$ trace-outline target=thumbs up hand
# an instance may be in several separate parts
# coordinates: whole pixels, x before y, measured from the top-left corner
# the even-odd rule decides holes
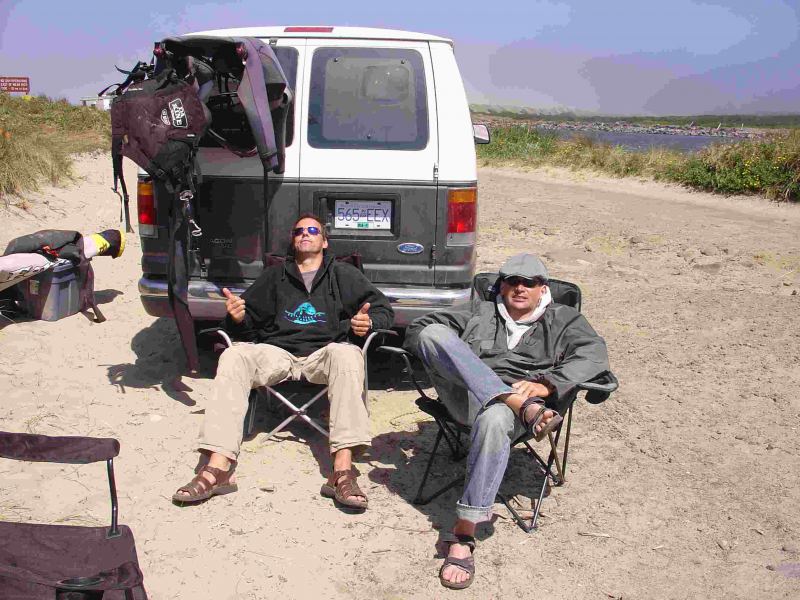
[[[231,292],[228,288],[223,288],[222,292],[226,299],[226,310],[228,314],[235,323],[238,324],[242,323],[245,317],[245,301],[241,298]]]
[[[351,319],[351,328],[354,334],[360,337],[364,337],[372,327],[372,321],[368,313],[370,307],[370,303],[363,304],[357,313]]]

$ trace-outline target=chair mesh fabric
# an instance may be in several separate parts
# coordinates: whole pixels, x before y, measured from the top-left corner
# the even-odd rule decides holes
[[[573,283],[555,279],[549,279],[548,284],[554,302],[572,307],[580,311],[581,309],[581,292],[579,286]],[[499,289],[499,274],[495,272],[478,273],[473,280],[472,297],[485,301],[494,300]]]
[[[119,525],[120,537],[108,538],[108,527],[86,527],[44,524],[0,522],[0,565],[21,568],[54,582],[75,577],[88,577],[104,571],[110,571],[127,562],[138,563],[133,534],[127,526]],[[54,587],[23,581],[0,575],[0,598],[10,598],[30,600],[52,600],[54,596]],[[125,595],[123,590],[106,590],[103,596],[104,600],[124,600]],[[146,595],[142,586],[137,586],[133,595],[135,600],[146,600]]]

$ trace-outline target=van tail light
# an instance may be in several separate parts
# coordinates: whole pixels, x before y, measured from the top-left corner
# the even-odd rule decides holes
[[[137,201],[138,211],[139,233],[141,237],[157,237],[156,218],[154,195],[154,187],[152,181],[147,180],[145,181],[139,180],[137,186]]]
[[[465,246],[474,245],[476,241],[477,211],[477,188],[457,188],[449,189],[447,198],[448,204],[447,240],[446,246]]]

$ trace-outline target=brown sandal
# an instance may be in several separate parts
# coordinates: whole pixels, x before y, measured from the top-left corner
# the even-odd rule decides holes
[[[452,589],[464,589],[470,586],[474,580],[475,572],[475,567],[474,554],[476,547],[476,541],[474,537],[460,534],[456,534],[456,540],[443,540],[447,547],[447,551],[449,554],[449,547],[453,544],[460,544],[468,547],[471,554],[468,558],[461,559],[453,557],[447,556],[439,571],[439,577],[441,584],[445,587]],[[455,566],[467,573],[468,578],[460,583],[451,582],[443,577],[444,569],[449,566]]]
[[[206,465],[198,471],[194,478],[187,484],[178,489],[176,493],[171,497],[174,502],[185,503],[194,503],[202,501],[216,495],[223,495],[238,491],[238,484],[228,482],[233,472],[232,466],[226,471]],[[216,479],[213,485],[202,475],[204,471],[208,472]],[[187,492],[185,495],[180,492]]]
[[[351,470],[335,471],[321,488],[320,494],[327,498],[332,498],[344,507],[358,509],[364,509],[368,508],[368,503],[366,495],[359,487],[357,481],[357,471]],[[365,500],[359,500],[351,499],[352,496],[361,496]]]
[[[563,417],[556,411],[545,406],[543,399],[536,397],[530,397],[524,401],[519,410],[518,417],[522,424],[537,442],[541,441],[544,437],[555,430],[563,422]],[[544,418],[544,414],[547,410],[551,410],[553,415],[545,426],[537,433],[535,428]],[[532,417],[528,419],[525,418],[527,409],[532,406],[536,406],[539,408]]]

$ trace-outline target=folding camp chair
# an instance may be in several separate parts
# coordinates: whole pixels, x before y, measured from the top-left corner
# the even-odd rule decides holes
[[[310,407],[327,394],[327,386],[323,386],[315,393],[300,407],[296,406],[286,394],[281,392],[276,388],[291,381],[287,379],[274,385],[252,390],[249,397],[249,406],[246,414],[243,433],[246,438],[251,435],[254,427],[255,415],[259,402],[259,398],[263,395],[268,403],[273,396],[287,407],[291,414],[275,428],[268,433],[267,440],[283,429],[295,419],[299,417],[323,435],[329,438],[329,432],[323,425],[307,414]],[[366,339],[362,349],[365,365],[365,390],[369,389],[368,383],[367,352],[375,336],[380,334],[397,335],[393,330],[374,330]],[[347,255],[334,257],[338,261],[348,263],[363,272],[362,256],[357,252]],[[197,335],[212,333],[219,335],[223,339],[225,348],[233,345],[233,339],[220,327],[201,330]],[[263,264],[267,267],[284,263],[285,257],[277,254],[266,253],[263,258]],[[303,382],[311,387],[319,384]],[[293,392],[291,397],[297,394]]]
[[[543,477],[531,518],[527,520],[518,513],[502,493],[497,496],[511,513],[516,523],[527,533],[535,529],[548,482],[560,487],[565,481],[574,401],[580,391],[585,391],[586,400],[591,403],[602,403],[618,386],[617,378],[608,370],[591,381],[578,385],[566,402],[566,418],[558,427],[548,434],[549,454],[545,461],[531,445],[532,436],[526,433],[514,440],[511,446],[524,445],[528,455],[537,466]],[[457,477],[429,495],[422,494],[442,439],[444,439],[450,450],[453,461],[459,461],[467,456],[468,450],[465,442],[469,437],[471,427],[455,421],[443,402],[429,397],[423,390],[414,373],[410,359],[412,355],[403,349],[383,346],[378,350],[400,356],[404,361],[408,372],[420,396],[416,401],[417,406],[424,412],[433,417],[438,427],[436,439],[421,482],[413,503],[424,505],[463,482],[463,476]],[[576,284],[550,278],[548,283],[554,302],[571,306],[580,312],[581,306],[581,290]],[[493,300],[497,294],[498,273],[478,273],[473,280],[472,299]],[[566,422],[566,431],[563,437],[563,451],[559,456],[559,445],[564,424]]]
[[[296,406],[291,400],[296,393],[289,397],[287,393],[282,393],[278,388],[284,384],[287,384],[293,380],[286,379],[276,384],[253,389],[250,394],[248,410],[245,417],[244,430],[245,437],[250,436],[254,428],[255,416],[260,399],[263,395],[267,403],[273,397],[280,401],[288,409],[291,414],[267,434],[267,440],[282,430],[298,417],[310,425],[324,436],[329,438],[329,432],[320,422],[308,415],[309,408],[316,402],[327,394],[327,385],[318,384],[302,381],[306,385],[321,388],[315,393],[301,406]],[[364,385],[365,393],[369,390],[367,357],[369,348],[374,338],[381,334],[398,335],[393,330],[375,330],[368,335],[361,349],[364,360]],[[204,329],[201,333],[215,333],[223,339],[226,347],[232,346],[233,342],[228,333],[221,328]]]
[[[18,600],[86,600],[102,598],[106,600],[147,600],[132,532],[127,526],[118,524],[118,507],[112,460],[119,454],[119,441],[110,438],[60,437],[19,433],[0,432],[0,457],[16,460],[78,464],[106,461],[112,511],[110,527],[94,527],[8,522],[0,522],[0,597]]]

